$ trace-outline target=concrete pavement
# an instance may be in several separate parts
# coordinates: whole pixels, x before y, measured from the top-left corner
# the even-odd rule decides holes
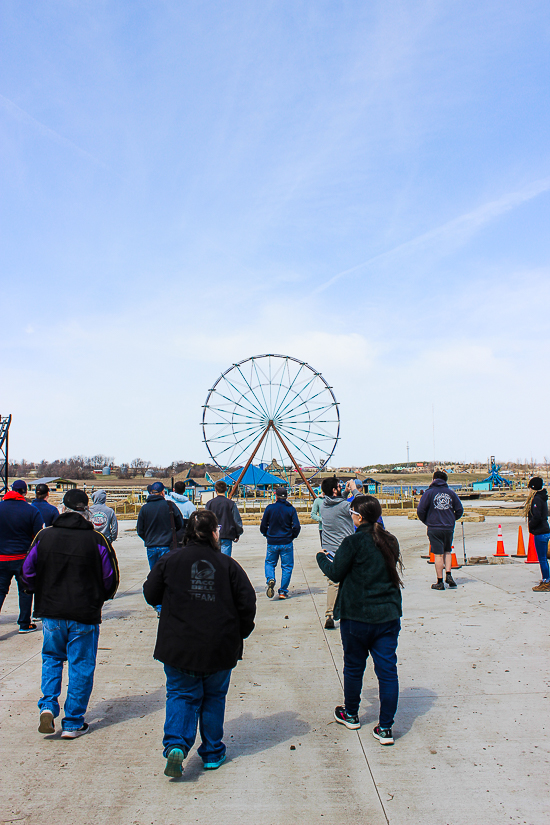
[[[140,590],[148,569],[143,546],[128,521],[116,546],[123,578],[118,596],[104,610],[95,685],[87,718],[93,732],[73,742],[37,734],[41,634],[17,635],[16,591],[12,588],[0,617],[0,744],[2,759],[0,821],[38,825],[172,825],[199,822],[273,825],[280,822],[452,825],[499,825],[503,822],[548,825],[548,731],[548,636],[550,596],[530,591],[540,577],[538,566],[519,563],[457,570],[457,591],[432,592],[433,568],[419,557],[426,550],[425,527],[402,517],[390,517],[386,525],[400,540],[406,565],[403,628],[398,650],[401,690],[393,747],[383,747],[370,735],[377,718],[377,684],[370,664],[365,677],[360,732],[351,732],[333,722],[333,707],[341,701],[342,650],[338,631],[324,631],[324,580],[314,560],[318,545],[317,526],[305,526],[296,544],[296,562],[289,602],[267,601],[263,583],[263,542],[256,527],[247,528],[234,553],[258,588],[258,627],[246,643],[244,659],[233,672],[226,714],[227,763],[215,772],[205,772],[195,751],[187,758],[182,780],[166,780],[161,745],[164,706],[163,667],[151,658],[158,619],[145,603]],[[496,525],[502,522],[506,551],[514,553],[518,519],[488,519],[485,523],[465,525],[469,555],[482,555],[496,551]],[[458,557],[463,552],[457,531]]]

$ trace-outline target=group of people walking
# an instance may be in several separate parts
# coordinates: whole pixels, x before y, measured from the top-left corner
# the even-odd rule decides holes
[[[144,596],[159,617],[154,657],[165,665],[166,709],[163,743],[166,776],[181,777],[183,762],[195,742],[199,724],[201,742],[198,752],[207,770],[218,769],[227,755],[223,735],[225,703],[232,670],[243,655],[243,644],[255,627],[256,592],[245,571],[232,556],[232,547],[243,532],[242,521],[223,481],[216,484],[216,496],[198,511],[185,495],[185,484],[169,493],[161,482],[154,482],[138,517],[137,532],[146,545],[150,571],[143,587]],[[34,615],[42,620],[43,636],[39,733],[55,733],[64,661],[69,663],[69,680],[60,736],[72,740],[88,732],[85,715],[93,684],[103,602],[115,596],[119,581],[118,561],[112,545],[118,528],[101,494],[91,506],[84,490],[73,489],[64,494],[62,514],[47,502],[47,491],[41,491],[42,501],[26,502],[26,483],[18,479],[0,503],[0,608],[14,576],[18,582],[20,603],[19,632],[33,632],[32,601],[34,593]],[[365,664],[371,655],[379,685],[380,715],[372,734],[382,745],[391,745],[399,692],[396,654],[402,611],[402,566],[398,540],[384,528],[380,503],[351,482],[344,486],[335,478],[323,479],[321,496],[314,503],[322,545],[315,558],[328,583],[325,627],[332,630],[339,619],[344,658],[344,704],[334,708],[334,719],[349,729],[360,728],[359,709]],[[273,599],[276,588],[276,567],[281,564],[279,599],[288,599],[294,558],[293,543],[301,531],[296,509],[288,502],[286,488],[278,488],[275,501],[265,509],[259,530],[268,539],[265,561],[266,595]],[[456,586],[448,566],[454,524],[462,514],[462,505],[447,483],[446,475],[439,470],[418,505],[418,516],[425,524],[436,560],[437,590],[444,590],[443,571],[450,587]],[[550,576],[546,557],[549,537],[547,496],[540,478],[530,480],[526,513],[539,555],[543,581],[533,590],[550,591]]]

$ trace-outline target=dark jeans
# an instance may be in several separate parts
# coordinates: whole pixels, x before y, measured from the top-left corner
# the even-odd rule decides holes
[[[225,753],[226,747],[222,740],[226,696],[230,682],[231,670],[220,671],[206,675],[191,675],[165,664],[164,668],[166,676],[166,713],[163,742],[165,758],[172,748],[180,748],[186,757],[195,741],[198,721],[200,726],[201,744],[197,751],[205,763],[219,760]]]
[[[548,560],[547,558],[548,546],[550,535],[548,534],[544,534],[540,535],[535,535],[534,538],[535,547],[541,570],[542,581],[548,582],[550,578],[550,570]]]
[[[375,671],[379,684],[380,711],[379,723],[382,728],[392,728],[399,695],[396,648],[401,624],[399,619],[379,624],[370,624],[358,621],[341,619],[340,628],[344,654],[344,696],[346,712],[356,716],[359,709],[364,672],[369,652],[372,656]]]
[[[31,622],[32,598],[32,594],[27,594],[23,592],[24,585],[20,574],[24,559],[12,561],[0,561],[0,611],[8,592],[12,578],[15,577],[18,586],[19,596],[19,607],[20,611],[18,621],[21,628],[28,628]]]

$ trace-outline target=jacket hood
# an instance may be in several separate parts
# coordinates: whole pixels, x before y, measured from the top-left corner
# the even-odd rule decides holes
[[[165,500],[163,495],[158,494],[149,494],[146,500],[146,503],[156,502]]]
[[[168,497],[172,499],[173,500],[182,503],[187,503],[190,501],[188,497],[186,495],[177,493],[175,492],[171,492]]]
[[[345,502],[346,503],[350,503],[344,498],[338,496],[334,497],[324,496],[324,502],[327,506],[334,507],[338,506]]]
[[[59,515],[54,521],[52,526],[61,528],[74,529],[93,530],[94,528],[93,524],[82,515],[74,511],[68,511]]]
[[[92,495],[92,500],[94,504],[105,504],[106,500],[106,491],[102,490],[96,490]]]
[[[4,496],[3,500],[6,501],[11,500],[27,502],[24,496],[16,491],[8,491]]]
[[[448,486],[448,482],[447,482],[442,479],[436,478],[438,479],[435,479],[431,482],[430,487],[446,487]]]
[[[536,496],[541,496],[546,502],[548,499],[548,493],[547,489],[543,488],[542,490],[538,491],[537,490]]]
[[[288,506],[294,506],[285,498],[276,498],[275,502],[274,503],[282,504]]]

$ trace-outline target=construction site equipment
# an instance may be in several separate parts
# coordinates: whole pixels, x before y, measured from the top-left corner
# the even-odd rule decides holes
[[[8,474],[9,460],[8,456],[9,434],[9,430],[12,418],[11,414],[7,416],[0,416],[0,496],[3,496],[8,490]]]
[[[502,533],[502,529],[501,525],[498,525],[497,546],[497,550],[494,556],[497,557],[504,557],[509,555],[505,553]]]
[[[267,463],[281,468],[277,475],[286,475],[284,455],[286,455],[310,493],[314,497],[311,480],[327,463],[333,454],[339,438],[340,419],[338,405],[332,389],[320,373],[305,362],[292,357],[276,354],[265,354],[245,359],[233,365],[220,376],[209,391],[203,410],[203,440],[213,461],[225,472],[241,470],[229,496],[235,495],[247,470],[257,454],[261,469]],[[244,466],[240,463],[248,456]]]

